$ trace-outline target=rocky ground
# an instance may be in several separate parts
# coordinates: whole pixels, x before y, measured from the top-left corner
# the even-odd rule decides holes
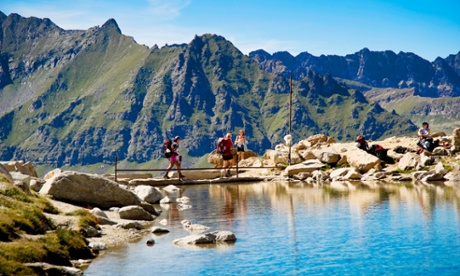
[[[358,148],[354,142],[346,143],[337,143],[333,138],[321,134],[315,135],[291,145],[291,163],[289,164],[289,146],[281,143],[260,157],[252,152],[247,152],[245,160],[239,162],[239,167],[243,168],[241,176],[249,176],[293,178],[317,185],[327,185],[336,181],[382,181],[386,182],[403,181],[416,181],[448,184],[460,182],[460,153],[454,149],[460,149],[460,130],[455,130],[452,136],[442,135],[453,147],[448,148],[440,147],[431,152],[417,153],[417,137],[393,137],[379,141],[368,141],[369,145],[378,144],[388,150],[388,154],[394,162],[386,162]],[[29,194],[35,191],[49,198],[50,202],[59,210],[58,214],[45,214],[57,227],[79,231],[86,236],[90,247],[96,252],[131,242],[141,238],[152,230],[153,222],[161,211],[156,209],[153,204],[179,202],[180,197],[176,186],[157,188],[148,185],[148,175],[144,176],[143,185],[129,185],[133,180],[122,180],[123,185],[104,176],[68,171],[55,170],[50,172],[42,179],[38,178],[32,163],[16,162],[4,162],[0,164],[0,173],[9,179],[13,179],[16,186]],[[204,233],[174,242],[188,244],[200,243],[233,242],[237,239],[233,233]],[[86,225],[82,226],[81,218],[67,214],[89,211],[98,222],[96,227]],[[219,170],[212,173],[202,174],[198,172],[184,172],[191,180],[206,177],[216,178]],[[208,156],[208,162],[221,167],[221,156],[214,152]],[[88,261],[76,260],[72,262],[76,268],[86,265]],[[394,152],[397,146],[405,149],[404,153]],[[158,183],[158,179],[152,179],[153,183]],[[191,227],[186,222],[183,227]]]

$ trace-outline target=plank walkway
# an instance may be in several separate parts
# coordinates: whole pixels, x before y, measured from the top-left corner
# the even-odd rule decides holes
[[[206,179],[201,179],[197,180],[184,178],[182,181],[176,178],[167,179],[159,178],[131,179],[133,180],[118,179],[117,183],[133,186],[143,185],[154,186],[180,185],[188,185],[211,184],[239,183],[260,182],[268,180],[272,180],[276,176],[254,177],[241,177],[231,176],[233,177]]]

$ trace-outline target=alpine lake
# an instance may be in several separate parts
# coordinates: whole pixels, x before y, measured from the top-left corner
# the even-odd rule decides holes
[[[179,210],[176,204],[160,205],[163,211],[153,225],[169,229],[170,233],[160,235],[150,234],[126,246],[106,250],[84,270],[85,275],[295,275],[354,275],[358,274],[373,275],[460,275],[460,183],[451,186],[405,183],[392,183],[334,182],[324,185],[309,185],[303,182],[281,181],[270,181],[257,183],[178,186],[181,190],[180,195],[190,198],[189,209]],[[181,224],[182,219],[210,227],[209,231],[224,230],[233,232],[237,238],[236,243],[208,246],[178,246],[173,244],[173,240],[190,235]],[[146,241],[153,238],[155,242],[154,246],[147,246]],[[169,222],[165,227],[158,223],[164,218]]]

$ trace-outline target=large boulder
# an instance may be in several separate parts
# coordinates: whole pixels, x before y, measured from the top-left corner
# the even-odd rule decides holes
[[[236,241],[236,237],[232,232],[228,231],[214,231],[214,232],[192,235],[174,240],[173,243],[177,245],[188,245],[209,244],[213,244],[225,242],[234,242]]]
[[[153,221],[154,217],[143,208],[139,206],[134,205],[132,206],[127,206],[120,208],[119,212],[118,212],[121,219],[136,220],[142,220]]]
[[[375,156],[371,155],[364,151],[357,148],[354,148],[349,150],[342,154],[346,155],[346,159],[350,166],[354,167],[361,173],[366,173],[366,172],[380,164],[380,160]]]
[[[460,150],[460,128],[457,128],[453,130],[453,140],[454,150],[456,151]]]
[[[10,172],[20,172],[20,173],[34,177],[38,177],[38,175],[35,168],[32,163],[29,162],[25,163],[21,160],[22,161],[17,161],[1,162],[2,165]]]
[[[85,206],[89,205],[99,207],[103,209],[108,209],[112,207],[119,207],[131,205],[138,205],[142,202],[135,194],[128,190],[119,186],[119,184],[106,178],[92,174],[81,173],[70,171],[65,171],[47,180],[46,182],[40,190],[41,194],[49,195],[59,200],[71,202]]]
[[[155,204],[159,203],[162,198],[164,197],[162,193],[157,189],[153,187],[145,185],[140,185],[135,187],[134,192],[140,199],[148,203]]]

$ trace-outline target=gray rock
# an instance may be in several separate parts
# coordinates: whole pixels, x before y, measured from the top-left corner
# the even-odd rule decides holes
[[[419,164],[421,160],[420,156],[415,153],[409,152],[405,154],[404,155],[399,161],[398,166],[399,169],[404,171],[407,170],[416,168],[418,164]]]
[[[153,216],[142,208],[143,207],[137,206],[126,206],[121,208],[120,209],[118,213],[119,213],[121,219],[136,220],[145,220],[150,221],[154,220]]]
[[[317,158],[319,160],[324,163],[331,164],[335,164],[340,160],[340,156],[335,150],[331,149],[328,149],[324,150],[316,151],[315,155]]]
[[[148,203],[144,203],[144,202],[138,205],[143,208],[146,211],[151,214],[155,216],[155,217],[160,215],[161,213],[161,211],[154,208],[154,206]]]
[[[354,180],[361,179],[362,175],[354,168],[339,168],[341,169],[337,169],[331,172],[330,177],[333,180]]]
[[[444,178],[450,181],[455,182],[460,182],[460,172],[456,171],[458,172],[450,172],[445,175]]]
[[[434,169],[436,174],[440,174],[444,176],[445,175],[449,172],[446,170],[441,162],[440,162],[436,165],[435,169]]]
[[[30,190],[32,190],[36,192],[39,192],[41,188],[42,188],[45,183],[46,182],[40,179],[34,179],[36,178],[32,179],[31,178],[30,185]]]
[[[431,155],[427,155],[424,150],[424,152],[420,154],[420,160],[419,165],[421,165],[423,167],[431,165],[434,163],[434,160],[432,156]]]
[[[108,217],[105,212],[104,212],[100,209],[96,207],[95,207],[89,212],[96,216],[108,218]]]
[[[140,230],[144,229],[144,226],[139,222],[136,221],[132,222],[121,222],[116,225],[116,227],[126,229],[135,229]]]
[[[31,177],[30,175],[26,175],[20,172],[10,172],[10,174],[12,177],[14,181],[14,185],[22,190],[27,194],[30,194],[30,185]]]
[[[168,229],[154,226],[153,228],[152,226],[151,233],[157,233],[155,234],[162,233],[169,233],[170,231]]]
[[[71,276],[81,276],[85,275],[83,273],[80,269],[72,267],[62,266],[53,265],[46,263],[40,262],[36,262],[38,263],[25,263],[24,265],[30,268],[38,275],[50,275]]]
[[[103,217],[95,215],[95,216],[98,220],[98,223],[101,225],[113,225],[117,224],[117,223],[113,221],[106,217]]]
[[[214,244],[222,242],[234,242],[237,240],[235,235],[232,232],[228,231],[217,231],[213,232],[194,235],[192,235],[174,240],[173,243],[177,245],[187,245],[208,244]]]
[[[105,250],[107,249],[107,245],[105,243],[99,242],[93,242],[93,241],[88,244],[88,246],[89,248],[95,250]]]
[[[137,205],[141,203],[141,201],[135,194],[128,190],[122,188],[115,182],[106,178],[97,175],[74,172],[69,171],[65,171],[48,179],[40,191],[41,194],[50,195],[59,200],[68,201],[82,205],[90,205],[100,207],[103,209],[108,209],[112,207],[117,207],[131,205]]]
[[[148,203],[153,204],[157,204],[163,198],[163,194],[157,189],[153,187],[144,185],[140,185],[140,186],[135,187],[134,192],[140,199]]]
[[[38,177],[38,175],[32,163],[29,162],[25,163],[21,159],[20,161],[16,161],[0,162],[9,172],[19,172],[23,174],[28,175],[32,177]]]
[[[101,232],[99,231],[95,228],[91,226],[87,226],[87,227],[80,229],[80,232],[83,236],[88,237],[97,237],[101,236]]]
[[[444,156],[448,155],[448,153],[446,149],[442,147],[436,147],[432,152],[433,155],[440,155]]]
[[[290,176],[303,172],[312,172],[321,168],[325,166],[325,164],[324,164],[318,160],[314,159],[316,160],[310,160],[303,162],[299,164],[288,166],[285,170],[286,174]]]

